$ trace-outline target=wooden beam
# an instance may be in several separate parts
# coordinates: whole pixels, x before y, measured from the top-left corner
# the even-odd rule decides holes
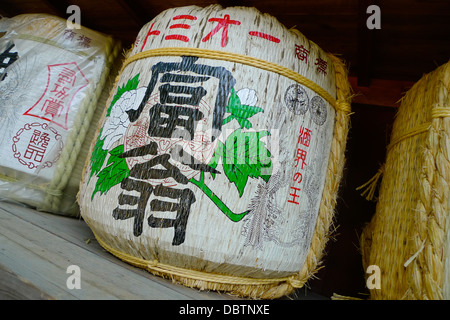
[[[351,102],[355,103],[388,107],[399,107],[399,101],[409,89],[413,86],[415,82],[378,79],[371,79],[369,86],[360,86],[357,77],[349,77],[349,81],[353,89],[354,97]]]

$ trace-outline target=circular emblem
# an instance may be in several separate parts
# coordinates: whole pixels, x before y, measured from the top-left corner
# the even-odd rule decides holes
[[[298,84],[293,84],[287,88],[284,98],[285,103],[289,110],[293,112],[294,114],[299,115],[305,114],[308,110],[309,106],[309,99],[306,92],[304,88]]]
[[[312,120],[318,125],[322,125],[325,123],[327,116],[327,110],[325,102],[320,96],[314,96],[311,100],[311,104],[310,109]]]
[[[17,159],[19,163],[31,169],[51,167],[59,160],[64,144],[62,140],[62,137],[55,128],[51,127],[46,123],[26,123],[23,128],[20,129],[12,139],[13,143],[12,145],[13,157]]]

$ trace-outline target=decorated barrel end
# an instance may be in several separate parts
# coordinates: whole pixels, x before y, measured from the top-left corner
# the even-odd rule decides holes
[[[93,122],[97,108],[97,102],[101,97],[110,69],[120,50],[120,44],[111,37],[81,26],[70,29],[65,19],[46,14],[24,14],[9,18],[0,18],[0,125],[2,133],[0,137],[0,196],[2,200],[24,203],[39,210],[71,216],[79,214],[76,196],[90,145],[89,129]]]
[[[212,6],[204,8],[193,6],[170,9],[163,12],[143,27],[125,60],[109,99],[86,165],[78,199],[82,216],[104,248],[121,259],[150,272],[199,289],[224,291],[244,297],[271,299],[286,295],[303,286],[319,266],[333,221],[335,204],[345,159],[344,155],[348,130],[350,107],[350,88],[345,67],[339,59],[326,53],[296,30],[288,30],[273,17],[251,8]]]
[[[373,270],[370,280],[370,299],[446,300],[450,299],[450,244],[449,239],[450,185],[450,159],[449,154],[450,138],[450,61],[422,77],[403,97],[392,128],[391,139],[387,149],[385,163],[379,171],[382,175],[375,215],[363,231],[361,241],[364,268]]]

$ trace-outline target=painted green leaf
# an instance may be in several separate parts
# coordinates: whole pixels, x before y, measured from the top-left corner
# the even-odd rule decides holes
[[[93,151],[91,155],[91,169],[90,176],[91,178],[94,174],[98,174],[98,173],[101,169],[108,152],[107,150],[103,150],[103,146],[104,140],[101,140],[98,138],[95,146]],[[100,131],[99,136],[100,138],[101,132],[101,131]]]
[[[272,163],[270,159],[271,155],[264,142],[260,141],[260,139],[270,134],[268,131],[256,132],[243,132],[240,130],[245,128],[250,129],[252,125],[248,118],[264,110],[256,106],[243,105],[233,88],[226,111],[231,114],[223,120],[223,125],[235,119],[239,124],[241,128],[236,130],[226,139],[225,143],[219,141],[213,156],[208,165],[215,169],[218,165],[221,158],[222,162],[223,170],[229,181],[235,184],[238,190],[240,198],[242,197],[248,178],[261,178],[265,181],[268,182],[272,173]],[[200,180],[192,178],[188,180],[201,189],[231,221],[237,222],[243,219],[249,212],[249,210],[239,213],[234,212],[206,185],[204,177],[205,172],[201,171]],[[215,179],[215,173],[211,173],[212,178]]]
[[[110,156],[107,163],[107,166],[98,173],[98,179],[96,183],[95,188],[93,192],[92,197],[99,191],[101,195],[106,193],[112,187],[120,183],[121,181],[129,176],[129,170],[125,159],[118,156],[124,152],[124,146],[120,145],[115,148],[109,152]]]
[[[272,164],[270,158],[271,154],[264,144],[260,139],[270,134],[268,131],[254,132],[243,132],[239,129],[233,132],[227,139],[225,143],[219,142],[216,150],[209,164],[211,167],[216,168],[219,162],[220,157],[222,157],[223,170],[229,181],[235,184],[238,190],[241,197],[249,177],[254,178],[261,178],[267,182],[271,176],[272,168]]]
[[[255,106],[243,105],[240,100],[239,96],[237,94],[234,89],[232,89],[230,97],[228,101],[228,105],[225,111],[232,114],[223,120],[223,124],[227,123],[234,119],[236,119],[241,127],[242,128],[246,128],[248,129],[252,127],[251,122],[247,119],[258,113],[264,111],[263,109]]]

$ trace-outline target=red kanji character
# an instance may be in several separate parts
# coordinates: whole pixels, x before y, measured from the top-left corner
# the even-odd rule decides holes
[[[150,28],[146,36],[142,46],[141,48],[141,52],[146,44],[147,40],[147,38],[151,35],[159,35],[160,33],[160,31],[156,30],[151,30],[153,29],[154,23],[153,23]]]
[[[37,130],[34,130],[26,150],[25,149],[24,157],[28,159],[30,159],[34,156],[34,161],[41,162],[43,158],[44,154],[46,150],[47,144],[45,146],[43,145],[39,146],[39,142],[41,139],[41,131]]]
[[[44,102],[43,109],[45,108],[45,114],[49,114],[53,116],[57,115],[59,112],[59,110],[64,108],[63,101],[59,100],[57,100],[51,97]]]
[[[311,139],[311,130],[305,127],[301,126],[300,128],[300,132],[298,140],[298,143],[307,147],[309,147]]]
[[[167,35],[164,40],[177,40],[185,42],[189,42],[189,38],[186,36],[178,34],[175,34],[171,35]],[[170,26],[168,27],[171,29],[190,29],[191,27],[190,25],[183,23],[177,23]],[[174,17],[173,20],[197,20],[197,17],[190,15],[181,15]]]
[[[33,160],[37,162],[41,162],[42,161],[46,150],[43,148],[36,146],[32,144],[29,144],[24,154],[24,157],[28,159],[31,159],[34,155],[34,159]]]
[[[265,33],[260,32],[256,31],[251,31],[250,30],[249,35],[259,37],[276,43],[280,43],[280,39]]]
[[[316,61],[315,65],[317,65],[317,72],[322,73],[325,75],[327,74],[326,70],[327,66],[327,61],[324,60],[320,58],[317,58]]]
[[[35,145],[39,145],[45,148],[48,146],[48,142],[50,141],[50,138],[48,133],[42,133],[42,132],[38,130],[34,130],[34,131],[30,139],[30,143],[32,143]]]
[[[303,167],[305,164],[306,166],[305,159],[306,161],[307,151],[301,149],[297,149],[297,156],[295,160],[296,162],[295,168],[296,167],[298,166],[300,160],[302,160],[302,165],[301,169],[303,169]]]
[[[302,45],[295,45],[296,50],[295,53],[296,58],[307,63],[308,56],[310,52],[309,50],[305,50],[307,49]]]
[[[301,189],[299,188],[294,187],[290,187],[290,189],[294,190],[294,192],[289,194],[291,197],[292,195],[292,199],[288,200],[288,202],[293,203],[298,205],[300,203],[296,201],[297,200],[295,199],[300,197],[297,193],[297,191],[301,191]]]
[[[73,70],[64,67],[62,71],[58,74],[58,81],[56,82],[63,84],[69,84],[74,85],[76,78],[76,72]]]
[[[298,172],[294,174],[293,180],[297,182],[297,183],[301,183],[302,179],[302,174]]]
[[[30,139],[30,143],[37,144],[38,144],[39,139],[41,134],[41,131],[35,129],[33,132],[33,133]]]
[[[68,95],[68,93],[66,93],[66,90],[70,89],[68,88],[60,85],[56,83],[55,85],[55,89],[50,92],[55,93],[54,96],[62,100],[66,98]]]
[[[221,45],[223,47],[225,47],[227,43],[228,33],[228,26],[231,24],[236,25],[240,25],[241,23],[240,21],[234,20],[230,20],[230,16],[228,14],[221,18],[211,18],[207,21],[210,22],[218,22],[218,25],[209,33],[201,40],[204,42],[208,41],[208,40],[222,28],[223,28],[222,34]]]
[[[50,138],[48,133],[42,133],[37,144],[42,146],[43,148],[47,148],[48,144],[50,140]]]

